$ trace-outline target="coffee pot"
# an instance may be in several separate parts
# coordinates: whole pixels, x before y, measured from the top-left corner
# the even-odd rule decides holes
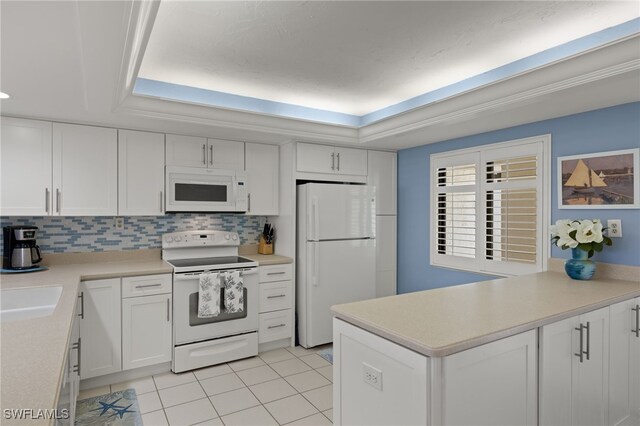
[[[38,263],[42,260],[40,249],[36,242],[36,236],[38,228],[34,226],[8,226],[3,228],[4,247],[3,256],[3,267],[7,269],[15,269],[20,270],[36,268]]]

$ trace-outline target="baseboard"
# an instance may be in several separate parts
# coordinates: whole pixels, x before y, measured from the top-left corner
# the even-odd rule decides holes
[[[98,387],[114,384],[146,377],[157,374],[167,373],[171,371],[171,362],[129,370],[119,372],[97,377],[86,379],[80,381],[80,390],[92,389]]]

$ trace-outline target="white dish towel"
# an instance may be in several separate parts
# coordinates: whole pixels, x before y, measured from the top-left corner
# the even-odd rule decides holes
[[[199,276],[199,286],[198,309],[198,318],[210,318],[218,316],[220,313],[220,278],[218,273],[204,273]]]
[[[241,274],[238,270],[233,272],[227,272],[225,276],[225,289],[224,304],[226,313],[236,313],[243,312],[244,308],[243,281]]]

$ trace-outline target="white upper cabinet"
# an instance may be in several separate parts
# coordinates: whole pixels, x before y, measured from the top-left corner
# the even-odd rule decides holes
[[[0,214],[4,216],[14,215],[42,216],[51,214],[52,168],[52,122],[19,119],[2,117],[1,122],[0,153],[1,192],[0,199]]]
[[[208,164],[207,157],[207,138],[168,134],[166,136],[166,166],[178,166],[201,167],[206,168]]]
[[[367,151],[358,149],[336,147],[332,146],[301,143],[297,143],[297,171],[299,172],[362,176],[367,176]]]
[[[208,167],[212,168],[238,170],[244,170],[244,166],[245,162],[244,155],[245,144],[242,142],[213,139],[207,139],[208,147]]]
[[[397,215],[397,154],[393,152],[372,151],[368,151],[368,175],[367,184],[376,187],[376,214],[381,215]]]
[[[180,166],[210,168],[240,170],[244,170],[244,143],[242,142],[178,135],[166,134],[166,164],[169,166]]]
[[[142,215],[155,216],[164,214],[164,180],[165,146],[164,134],[125,130],[118,130],[118,214],[127,216]]]
[[[251,215],[274,216],[279,214],[279,147],[274,145],[247,143],[245,144],[246,150],[245,167],[247,176],[248,190],[248,207],[247,214]]]
[[[117,130],[99,127],[53,123],[53,173],[55,214],[70,216],[117,216],[118,187],[117,144]]]

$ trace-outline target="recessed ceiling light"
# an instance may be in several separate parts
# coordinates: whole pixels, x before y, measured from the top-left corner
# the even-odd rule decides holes
[[[10,97],[7,93],[1,92],[0,93],[0,99],[8,99]]]

